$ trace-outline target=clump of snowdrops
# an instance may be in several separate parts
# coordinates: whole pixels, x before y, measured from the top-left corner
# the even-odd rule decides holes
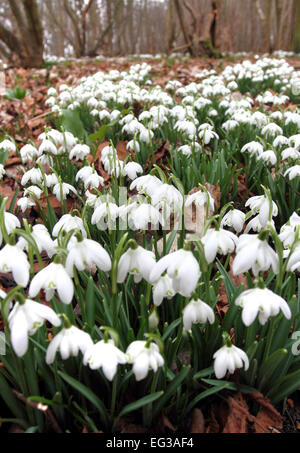
[[[167,413],[178,427],[192,409],[224,389],[237,390],[237,378],[241,392],[260,391],[277,405],[300,386],[300,377],[297,341],[300,328],[300,301],[297,277],[300,267],[299,173],[300,114],[280,107],[297,77],[291,67],[282,60],[265,58],[256,62],[226,67],[222,74],[204,70],[197,77],[199,81],[184,86],[176,80],[168,82],[164,89],[152,84],[149,65],[136,65],[127,73],[112,71],[84,78],[77,87],[50,88],[48,103],[56,116],[57,129],[47,128],[36,144],[28,143],[19,150],[9,136],[0,145],[2,156],[0,175],[5,176],[5,161],[10,151],[18,151],[26,170],[21,179],[22,197],[15,196],[10,205],[3,198],[0,213],[0,272],[11,274],[13,287],[1,292],[1,310],[5,331],[6,354],[1,356],[0,393],[9,415],[2,422],[14,420],[26,429],[42,432],[46,430],[78,431],[85,425],[90,432],[117,430],[120,418],[141,413],[143,426],[152,426],[162,413]],[[242,201],[237,190],[240,175],[244,176],[250,191]],[[228,306],[224,313],[217,308],[221,290],[226,292]],[[126,139],[128,154],[123,161],[118,155],[117,144]],[[165,162],[157,162],[155,150],[168,145]],[[24,216],[34,208],[40,221],[29,223]],[[218,184],[220,188],[220,201],[211,189]],[[96,148],[105,140],[100,159]],[[55,196],[61,208],[55,210],[52,203]],[[269,88],[278,91],[278,96],[266,94]],[[259,106],[254,108],[254,95]],[[136,117],[136,105],[141,107]]]

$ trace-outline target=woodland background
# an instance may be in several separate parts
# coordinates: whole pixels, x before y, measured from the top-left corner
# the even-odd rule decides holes
[[[77,57],[102,55],[111,56],[119,56],[137,54],[188,53],[194,56],[217,56],[225,52],[253,52],[258,53],[271,52],[278,49],[300,52],[300,0],[0,0],[0,58],[25,67],[41,65],[44,55],[54,55],[58,57]]]

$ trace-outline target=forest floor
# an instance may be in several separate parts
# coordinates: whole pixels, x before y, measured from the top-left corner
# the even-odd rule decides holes
[[[5,87],[0,87],[0,139],[4,138],[5,134],[11,135],[15,140],[19,148],[31,140],[36,142],[46,125],[51,125],[49,116],[51,111],[45,104],[47,97],[47,90],[52,86],[58,87],[62,84],[76,85],[83,76],[88,76],[100,71],[108,71],[114,69],[122,71],[133,65],[144,61],[152,66],[151,76],[154,83],[164,86],[168,80],[178,80],[184,84],[197,81],[196,74],[203,69],[222,71],[226,65],[236,63],[246,58],[232,58],[219,59],[201,58],[138,59],[134,58],[119,58],[98,60],[90,59],[78,61],[67,61],[55,64],[46,63],[43,68],[36,69],[12,68],[5,69]],[[219,404],[214,405],[205,409],[204,414],[198,409],[193,412],[192,420],[187,420],[192,432],[219,432],[221,426],[233,424],[235,429],[239,429],[243,421],[249,423],[250,415],[247,411],[247,403],[239,393],[234,396],[228,396],[224,409],[224,401],[220,400]],[[279,414],[273,407],[265,406],[265,421],[272,425],[272,418],[276,427],[276,416],[280,415],[282,426],[281,430],[274,428],[273,432],[300,432],[300,397],[297,392],[289,398],[283,413]],[[12,154],[5,163],[8,174],[5,178],[6,184],[1,187],[1,195],[12,199],[18,186],[17,177],[19,167],[22,163],[20,158]],[[27,92],[23,99],[8,98],[6,94],[8,89],[18,88],[24,88]],[[298,70],[300,69],[300,58],[290,58],[286,60]],[[139,428],[135,425],[127,425],[122,432],[135,432]],[[172,423],[165,419],[166,431],[172,431]]]

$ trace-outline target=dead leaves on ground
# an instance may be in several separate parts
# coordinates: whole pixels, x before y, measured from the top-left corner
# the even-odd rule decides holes
[[[230,396],[220,402],[213,404],[210,410],[210,414],[207,427],[205,433],[280,433],[282,428],[282,417],[267,398],[260,393],[256,392],[244,395],[240,393]],[[254,407],[259,407],[258,412],[254,412]]]

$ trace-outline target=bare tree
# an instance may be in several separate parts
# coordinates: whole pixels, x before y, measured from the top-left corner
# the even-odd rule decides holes
[[[7,27],[0,22],[0,39],[2,42],[2,47],[7,56],[14,64],[29,67],[41,66],[43,59],[43,31],[38,6],[36,0],[22,0],[17,2],[16,0],[8,0],[9,5],[16,25],[16,31]]]

